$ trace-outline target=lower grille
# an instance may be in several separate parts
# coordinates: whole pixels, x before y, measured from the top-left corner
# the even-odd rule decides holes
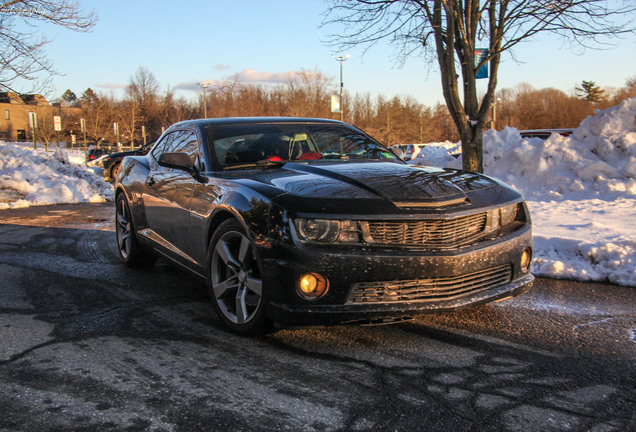
[[[511,281],[512,275],[511,266],[507,265],[470,274],[449,278],[428,279],[380,282],[364,282],[355,284],[349,297],[348,303],[383,302],[388,303],[392,302],[429,301],[450,299],[506,284]]]

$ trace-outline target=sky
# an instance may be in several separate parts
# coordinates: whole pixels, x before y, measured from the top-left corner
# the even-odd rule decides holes
[[[439,74],[436,67],[419,58],[412,58],[402,65],[395,60],[393,47],[382,42],[366,51],[360,48],[339,52],[325,43],[329,35],[343,31],[339,26],[321,26],[328,5],[322,0],[220,0],[204,1],[186,0],[179,2],[159,0],[78,0],[83,10],[96,12],[100,18],[91,33],[78,33],[49,25],[42,25],[35,30],[53,40],[45,48],[61,75],[53,78],[49,99],[61,96],[69,88],[79,96],[89,87],[95,91],[119,96],[137,70],[143,66],[155,75],[162,90],[177,89],[179,95],[192,98],[202,91],[197,82],[220,82],[238,73],[245,82],[274,81],[291,72],[305,70],[318,71],[331,78],[334,94],[339,86],[340,65],[331,55],[352,55],[343,63],[343,79],[345,92],[387,96],[411,96],[429,107],[443,101]],[[636,35],[614,41],[617,45],[601,50],[587,50],[581,55],[573,54],[567,45],[552,36],[526,43],[515,50],[516,62],[507,55],[500,66],[498,89],[509,88],[525,82],[536,88],[553,87],[570,93],[585,79],[603,87],[621,88],[628,78],[636,76]],[[479,87],[485,89],[487,80],[481,80]]]

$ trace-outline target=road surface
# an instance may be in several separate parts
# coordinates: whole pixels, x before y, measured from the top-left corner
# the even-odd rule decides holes
[[[423,316],[407,323],[377,327],[348,326],[280,331],[263,338],[242,338],[226,332],[218,325],[202,282],[161,261],[149,269],[130,269],[121,265],[116,254],[113,203],[46,206],[0,211],[0,430],[15,431],[418,431],[636,431],[636,289],[600,284],[538,279],[532,291],[524,296],[458,312]]]

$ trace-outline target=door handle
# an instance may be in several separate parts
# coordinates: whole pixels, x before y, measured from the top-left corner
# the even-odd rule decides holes
[[[151,176],[148,180],[147,185],[148,183],[148,187],[152,187],[156,182],[153,176]]]

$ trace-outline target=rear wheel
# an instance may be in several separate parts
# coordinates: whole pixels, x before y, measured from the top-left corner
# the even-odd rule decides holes
[[[265,334],[272,330],[272,323],[265,311],[265,300],[266,292],[263,286],[260,261],[253,244],[238,221],[232,219],[224,222],[217,228],[211,240],[208,255],[208,285],[213,305],[224,325],[236,333],[247,336],[255,336]]]
[[[116,234],[119,256],[124,263],[129,266],[140,266],[152,264],[157,258],[153,255],[142,249],[138,242],[133,225],[130,208],[124,194],[120,193],[117,197],[116,202]]]

